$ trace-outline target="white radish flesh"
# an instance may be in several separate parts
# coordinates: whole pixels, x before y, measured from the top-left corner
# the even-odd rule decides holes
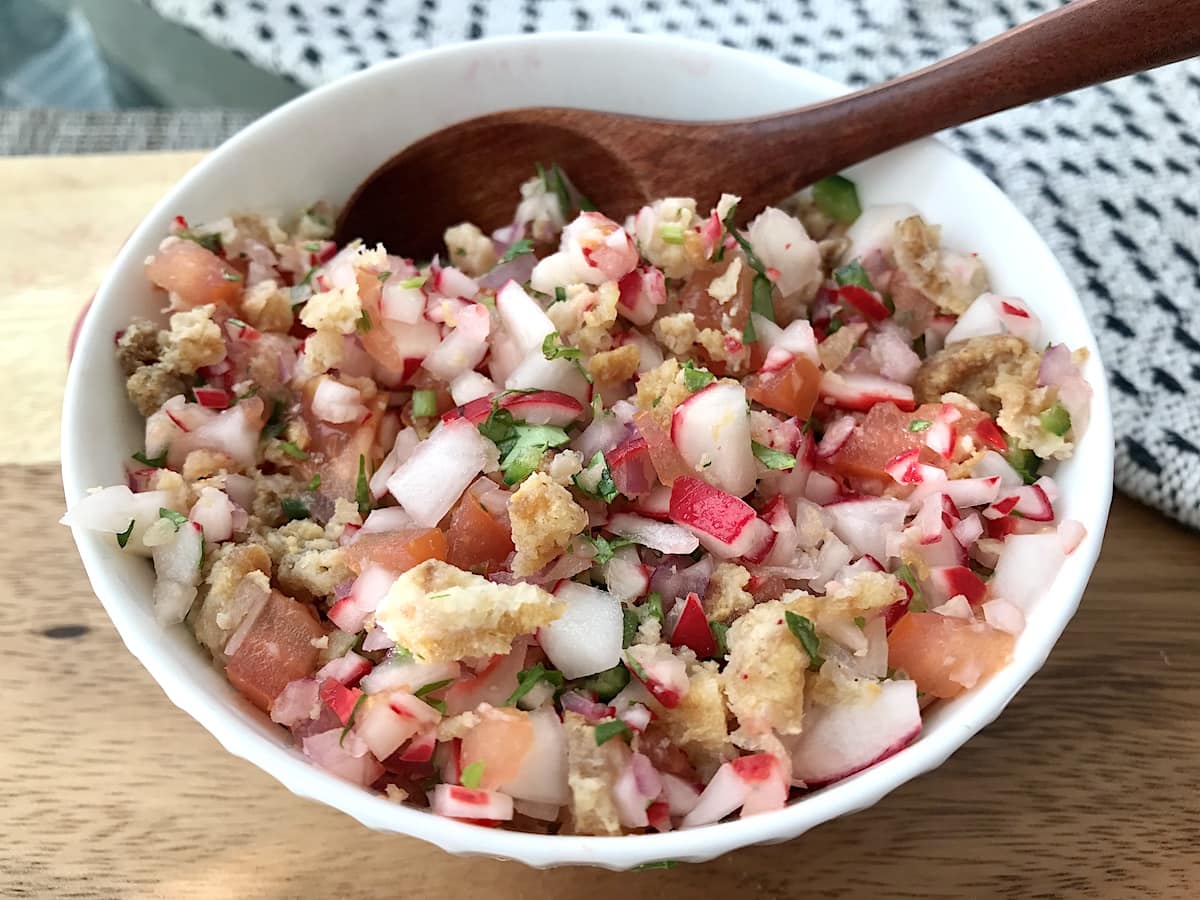
[[[623,633],[623,618],[619,601],[607,592],[569,581],[560,584],[553,593],[568,604],[561,617],[538,630],[538,642],[554,666],[568,679],[595,674],[613,667],[620,661]]]

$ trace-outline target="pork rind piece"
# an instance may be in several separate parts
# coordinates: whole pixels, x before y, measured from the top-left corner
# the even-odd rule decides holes
[[[515,638],[532,632],[558,618],[565,608],[565,603],[538,586],[526,583],[509,585],[497,584],[438,560],[428,560],[400,575],[375,612],[376,622],[397,645],[404,647],[423,661],[443,662],[508,653]]]
[[[271,560],[265,548],[257,544],[240,544],[226,543],[218,546],[212,555],[208,574],[201,586],[199,603],[194,604],[190,622],[198,642],[209,649],[215,658],[221,659],[226,643],[257,599],[266,596],[270,591]]]
[[[622,833],[617,809],[613,796],[613,787],[630,751],[622,740],[610,740],[597,747],[594,727],[589,725],[582,716],[569,711],[564,714],[564,727],[567,738],[568,782],[571,794],[570,811],[574,832],[578,834],[597,835],[618,835]]]
[[[726,637],[730,652],[722,680],[729,707],[745,731],[756,732],[773,729],[782,734],[798,734],[802,730],[804,707],[804,687],[811,659],[786,625],[785,615],[789,607],[782,599],[759,604],[733,623]]]
[[[750,574],[745,568],[733,563],[724,562],[717,565],[710,579],[703,601],[706,616],[711,620],[727,623],[746,612],[754,606],[754,598],[746,588],[750,579]]]
[[[958,314],[964,312],[971,302],[988,288],[987,272],[977,257],[940,248],[940,227],[927,224],[920,216],[910,216],[895,225],[893,249],[897,267],[911,286],[916,288],[945,313]]]
[[[470,276],[482,275],[494,266],[497,260],[494,244],[490,237],[486,235],[475,225],[467,222],[446,228],[443,237],[451,264]]]
[[[276,582],[285,593],[297,598],[317,598],[331,595],[336,585],[355,576],[338,542],[329,538],[321,525],[309,519],[291,521],[276,529],[267,531],[261,536],[276,568]]]
[[[513,494],[509,503],[509,517],[516,554],[512,563],[512,573],[522,576],[533,574],[555,559],[565,550],[573,536],[587,528],[588,518],[586,511],[574,501],[569,491],[544,472],[535,472],[527,478]]]
[[[689,665],[689,688],[675,708],[664,708],[661,718],[664,727],[672,742],[684,751],[692,765],[705,777],[711,777],[718,767],[733,754],[728,737],[726,705],[721,676],[716,663],[710,661]]]
[[[965,396],[978,407],[994,416],[1001,410],[1001,400],[994,390],[1001,380],[1012,387],[1003,388],[1006,394],[1014,387],[1020,390],[1033,390],[1041,357],[1023,340],[1013,334],[980,336],[957,342],[935,353],[923,362],[914,379],[913,385],[917,404],[939,402],[944,394],[954,392]]]

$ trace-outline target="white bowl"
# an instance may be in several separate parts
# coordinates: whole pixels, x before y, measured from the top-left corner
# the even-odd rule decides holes
[[[1097,346],[1073,289],[1045,243],[995,185],[939,142],[928,138],[851,170],[865,203],[913,202],[930,221],[942,224],[949,245],[981,254],[997,291],[1026,298],[1042,317],[1048,336],[1091,351],[1085,374],[1095,389],[1092,424],[1075,457],[1058,469],[1062,514],[1085,523],[1088,536],[1069,560],[1045,600],[1032,611],[1009,666],[985,683],[927,713],[923,734],[913,745],[866,771],[804,797],[780,811],[682,832],[620,837],[541,836],[477,827],[392,803],[313,767],[291,744],[289,735],[240,698],[182,625],[163,630],[151,612],[152,570],[143,559],[127,557],[97,534],[75,529],[75,538],[92,585],[126,644],[173,701],[203,725],[232,753],[252,762],[299,795],[321,801],[373,828],[418,837],[451,852],[511,858],[538,867],[585,863],[619,870],[658,860],[704,861],[741,846],[790,839],[828,819],[872,805],[898,785],[935,767],[998,714],[1043,662],[1078,605],[1101,544],[1111,494],[1112,442],[1109,404]],[[200,163],[146,216],[108,273],[83,326],[66,390],[62,448],[64,489],[70,503],[92,486],[124,482],[124,461],[142,444],[142,424],[126,398],[111,338],[134,314],[153,315],[158,305],[141,269],[176,213],[198,222],[235,210],[296,210],[320,198],[343,203],[360,180],[401,147],[454,121],[515,106],[574,106],[679,118],[708,119],[769,113],[838,94],[845,89],[827,79],[760,56],[682,40],[606,34],[559,34],[480,41],[417,54],[374,68],[303,96],[247,128]]]

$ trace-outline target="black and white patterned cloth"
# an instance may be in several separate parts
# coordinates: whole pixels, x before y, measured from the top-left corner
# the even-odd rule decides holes
[[[1195,60],[1009,112],[950,132],[945,138],[1005,190],[1051,244],[1087,306],[1111,380],[1116,433],[1116,483],[1121,489],[1194,527],[1200,527],[1200,142],[1196,126],[1200,105],[1200,61]],[[154,10],[260,65],[309,87],[411,50],[490,35],[560,30],[607,30],[672,33],[771,55],[855,86],[879,82],[958,51],[1058,5],[1057,0],[669,0],[472,0],[145,0]]]

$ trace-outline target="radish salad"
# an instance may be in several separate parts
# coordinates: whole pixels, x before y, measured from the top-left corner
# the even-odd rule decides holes
[[[1081,524],[1058,517],[1054,462],[1069,457],[1087,427],[1091,390],[1079,372],[1084,352],[1047,342],[1036,312],[1021,299],[991,293],[983,260],[943,244],[939,230],[909,205],[862,207],[853,182],[831,177],[739,227],[735,195],[704,211],[691,198],[661,198],[621,223],[603,215],[553,165],[522,184],[513,222],[489,235],[470,222],[447,229],[445,254],[419,263],[378,246],[332,243],[333,210],[320,203],[291,220],[243,214],[196,226],[179,217],[144,268],[164,300],[164,321],[135,320],[116,337],[116,354],[146,431],[123,484],[97,489],[72,506],[64,523],[108,533],[118,548],[153,560],[155,613],[164,626],[185,623],[240,695],[286,729],[316,766],[389,797],[472,823],[541,832],[610,835],[698,826],[781,808],[789,798],[848,776],[900,750],[919,735],[924,707],[972,688],[1005,665],[1030,611],[1084,535]]]

